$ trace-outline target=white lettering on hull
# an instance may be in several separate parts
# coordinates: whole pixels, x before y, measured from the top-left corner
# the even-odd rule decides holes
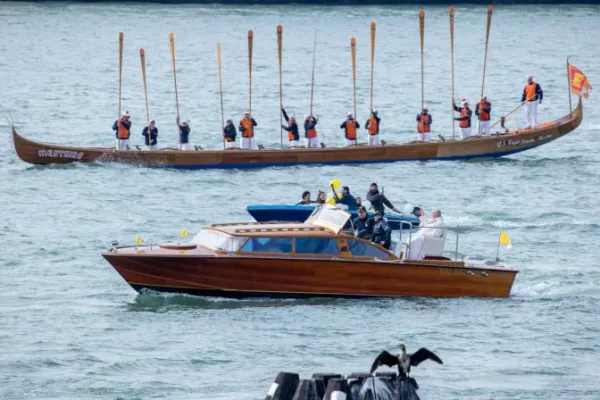
[[[82,152],[63,150],[38,150],[38,156],[48,158],[62,158],[75,159],[79,160],[83,157],[84,153]]]
[[[533,143],[537,141],[542,141],[549,140],[552,136],[552,134],[547,134],[549,135],[540,136],[534,139],[534,138],[525,139],[509,140],[502,140],[497,142],[497,146],[498,148],[505,147],[512,147],[521,145],[525,145]]]

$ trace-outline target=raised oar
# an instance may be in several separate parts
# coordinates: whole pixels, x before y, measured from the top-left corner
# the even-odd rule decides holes
[[[283,131],[282,100],[282,38],[283,30],[282,25],[277,25],[277,38],[278,48],[279,70],[279,75],[280,107],[279,111],[280,117],[280,143],[282,149],[283,147]]]
[[[175,54],[174,35],[175,34],[171,33],[169,35],[172,60],[172,65],[174,81],[175,92],[176,102],[176,107],[177,119],[179,122],[180,113],[179,115],[178,98],[177,84],[176,77],[176,67]]]
[[[373,88],[374,66],[375,44],[376,23],[372,21],[371,26],[371,73],[370,96],[370,108],[369,112],[373,111]]]
[[[419,13],[420,33],[421,58],[421,90],[422,94],[421,111],[424,106],[424,31],[425,13],[422,9]]]
[[[489,36],[491,24],[493,6],[489,5],[487,10],[487,22],[486,37],[485,48],[484,63],[483,72],[482,85],[480,99],[479,103],[481,108],[481,100],[483,96],[484,92],[484,86],[486,70]],[[478,122],[478,130],[477,134],[479,135],[480,131],[480,119]],[[480,108],[479,113],[482,113]]]
[[[122,79],[122,71],[123,49],[123,41],[124,35],[121,31],[119,34],[119,85],[118,106],[118,115],[117,120],[120,124],[121,112],[121,107]]]
[[[310,116],[313,117],[313,99],[314,91],[315,73],[315,69],[316,49],[316,29],[315,31],[314,37],[313,56],[312,72],[311,87],[310,110]]]
[[[147,118],[148,136],[148,140],[150,149],[151,151],[151,130],[149,120],[148,98],[147,93],[146,73],[145,62],[145,52],[143,48],[139,49],[141,63],[143,82],[144,86],[145,100]]]
[[[252,61],[253,39],[253,31],[249,29],[248,34],[248,44],[249,66],[249,108],[250,118],[252,118]]]
[[[217,43],[217,48],[216,46],[217,52],[218,71],[219,77],[219,84],[220,96],[221,112],[222,122],[220,131],[221,131],[225,128],[224,119],[223,97],[222,85],[221,64],[221,54],[220,43]],[[223,136],[223,146],[225,150],[225,139]]]
[[[449,7],[450,29],[451,53],[451,59],[452,93],[452,100],[451,105],[454,101],[455,96],[454,85],[454,14],[455,10],[454,7]],[[452,107],[452,134],[453,140],[455,137],[455,127],[454,116],[455,114],[454,107]]]
[[[353,86],[353,103],[354,119],[357,120],[356,109],[356,40],[353,36],[351,39],[351,54],[352,64]]]

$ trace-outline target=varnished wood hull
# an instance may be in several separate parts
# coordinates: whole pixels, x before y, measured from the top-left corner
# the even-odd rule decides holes
[[[438,297],[442,298],[463,297],[492,297],[505,298],[509,296],[517,271],[510,269],[484,269],[477,267],[457,267],[458,263],[445,261],[381,262],[346,260],[289,259],[275,258],[200,256],[190,257],[174,255],[166,256],[104,252],[103,256],[136,291],[147,289],[161,292],[184,293],[203,296],[215,296],[233,298],[262,297],[281,298],[332,297]]]
[[[112,162],[140,166],[192,169],[215,168],[254,168],[272,166],[284,166],[306,164],[341,164],[428,160],[452,160],[499,157],[531,149],[555,140],[576,129],[582,121],[583,115],[581,99],[573,112],[558,120],[541,125],[531,130],[517,131],[490,137],[482,137],[459,140],[434,141],[425,143],[389,144],[382,146],[358,146],[338,148],[332,147],[307,149],[219,150],[180,151],[164,149],[152,151],[142,150],[119,151],[112,148],[95,148],[57,145],[35,142],[23,137],[13,128],[13,139],[16,152],[22,161],[34,164],[42,164],[84,162]]]

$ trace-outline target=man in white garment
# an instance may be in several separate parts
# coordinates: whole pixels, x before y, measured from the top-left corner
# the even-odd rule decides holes
[[[537,110],[538,100],[541,105],[543,96],[543,92],[539,84],[533,81],[533,77],[530,75],[526,75],[527,83],[524,88],[522,95],[521,101],[525,103],[525,114],[527,126],[528,129],[533,128],[538,124],[538,114]]]
[[[407,249],[405,251],[403,258],[417,260],[422,259],[427,255],[441,255],[445,241],[446,228],[440,210],[435,209],[430,217],[426,217],[423,211],[419,211],[420,227],[419,231],[414,235],[412,237]],[[439,248],[435,251],[440,254],[425,254],[425,241],[431,242],[434,246],[439,244]]]
[[[469,138],[471,135],[471,123],[472,111],[469,106],[469,104],[466,98],[462,98],[461,101],[462,107],[457,107],[453,99],[453,104],[454,110],[460,113],[459,117],[454,119],[459,122],[460,135],[462,140]]]
[[[479,120],[479,130],[478,134],[485,136],[490,136],[490,128],[491,108],[491,104],[488,100],[486,95],[481,98],[481,101],[476,104],[475,111],[476,116],[478,116]]]
[[[243,118],[241,120],[238,128],[241,134],[240,143],[240,147],[243,149],[256,149],[257,147],[256,140],[254,134],[254,128],[257,124],[254,118],[250,116],[249,110],[245,110]]]

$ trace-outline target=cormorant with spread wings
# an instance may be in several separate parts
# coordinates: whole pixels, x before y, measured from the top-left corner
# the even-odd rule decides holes
[[[400,354],[396,355],[391,354],[385,350],[380,353],[374,361],[371,367],[370,373],[373,374],[378,367],[384,364],[390,367],[398,364],[399,377],[406,377],[410,372],[411,366],[417,366],[422,362],[428,359],[443,365],[442,360],[437,355],[425,348],[421,348],[413,354],[407,354],[404,344],[400,344]]]

